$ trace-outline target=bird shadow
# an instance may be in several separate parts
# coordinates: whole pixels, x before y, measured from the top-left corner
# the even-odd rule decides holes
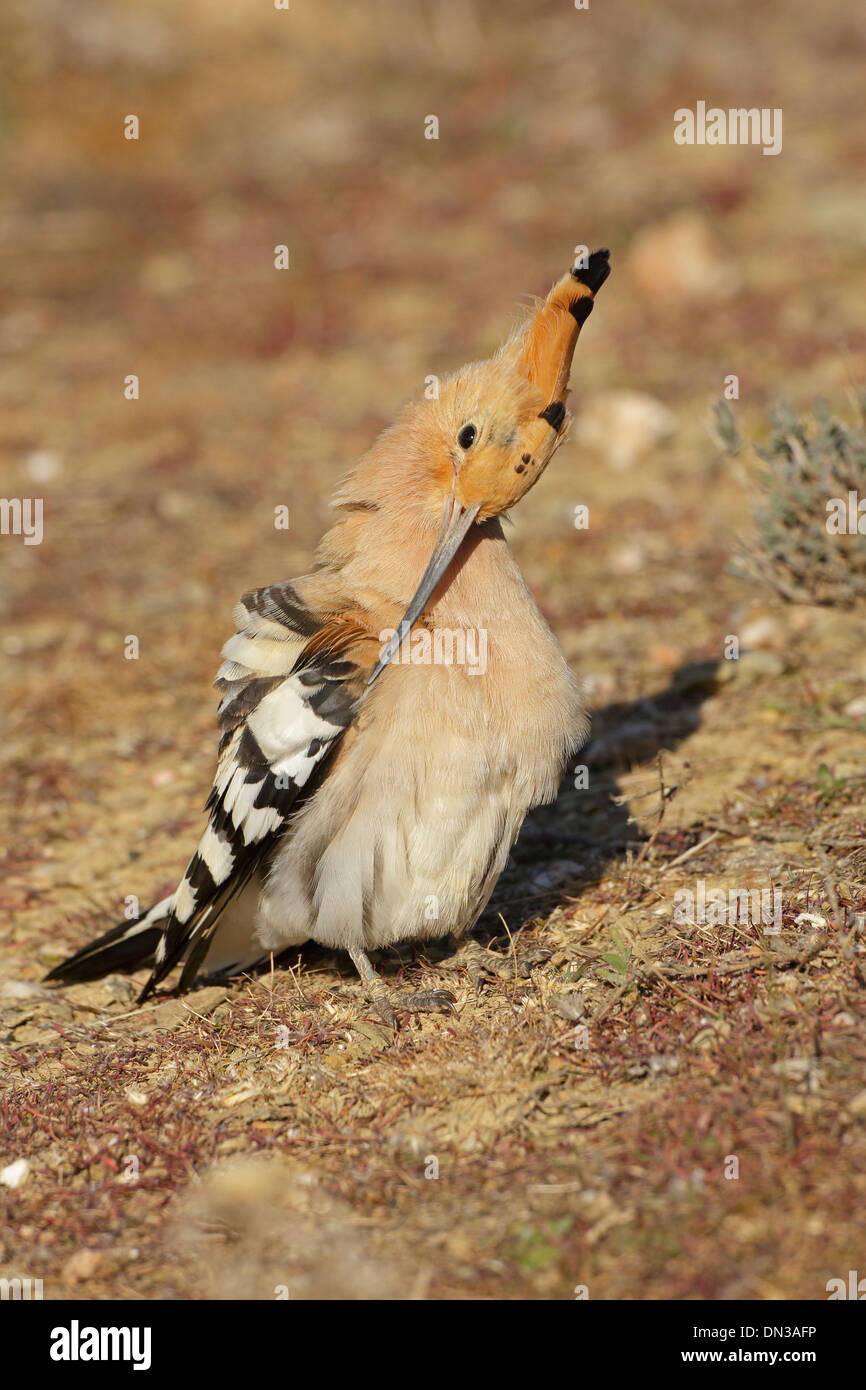
[[[490,928],[494,917],[518,920],[549,913],[607,876],[612,866],[622,861],[629,851],[639,852],[649,837],[632,815],[620,780],[623,774],[640,767],[650,769],[661,753],[672,752],[701,725],[703,703],[715,690],[719,661],[681,665],[672,673],[668,686],[656,694],[631,701],[614,701],[592,712],[592,736],[573,761],[562,782],[556,800],[529,813],[507,867],[480,922]],[[676,793],[676,785],[663,788],[666,800]],[[660,802],[662,789],[654,786],[651,794]]]

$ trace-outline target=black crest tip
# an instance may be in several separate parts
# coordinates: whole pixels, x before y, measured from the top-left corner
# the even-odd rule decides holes
[[[571,272],[573,277],[595,294],[609,276],[611,268],[609,262],[610,252],[606,247],[590,253],[587,266],[583,267],[573,267]]]

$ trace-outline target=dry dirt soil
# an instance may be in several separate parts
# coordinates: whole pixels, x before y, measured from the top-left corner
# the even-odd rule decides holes
[[[730,572],[738,535],[749,535],[754,462],[723,458],[707,426],[727,375],[739,377],[738,419],[746,436],[760,436],[767,405],[784,396],[805,411],[822,395],[844,415],[866,372],[862,79],[866,17],[854,3],[609,3],[578,12],[562,3],[263,4],[35,0],[3,17],[0,105],[0,440],[3,496],[44,498],[43,543],[0,535],[2,721],[0,837],[0,1275],[41,1277],[46,1297],[456,1298],[825,1299],[827,1280],[864,1267],[860,1214],[866,1201],[866,1044],[864,1040],[866,621],[862,612],[789,607]],[[611,246],[613,274],[581,339],[573,376],[574,434],[514,517],[513,544],[538,601],[591,694],[594,736],[555,805],[530,817],[492,908],[477,929],[502,962],[476,989],[460,958],[436,947],[383,954],[380,968],[401,986],[452,988],[453,1015],[404,1016],[396,1035],[371,1016],[346,958],[309,948],[260,975],[135,1007],[137,975],[55,991],[40,984],[45,970],[125,911],[171,890],[197,837],[215,759],[214,672],[241,592],[307,570],[336,480],[425,379],[494,349],[525,294],[543,293],[581,244]],[[697,101],[783,109],[784,150],[676,146],[672,113]],[[779,890],[782,930],[677,921],[677,892],[710,889]],[[122,138],[127,115],[140,117],[139,141]],[[140,377],[140,400],[123,399],[128,375]],[[289,246],[290,270],[273,268],[278,244]],[[723,658],[728,637],[740,638],[740,661]]]

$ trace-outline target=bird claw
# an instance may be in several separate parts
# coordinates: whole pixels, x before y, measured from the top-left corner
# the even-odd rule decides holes
[[[448,1013],[453,1012],[453,1006],[456,1001],[456,996],[447,990],[429,990],[395,996],[393,1001],[396,1007],[412,1012],[441,1012]]]
[[[391,995],[386,991],[375,990],[370,992],[369,996],[383,1022],[388,1026],[396,1030],[398,1026],[397,1010],[412,1012],[435,1012],[452,1013],[456,998],[449,990],[433,990]]]
[[[398,1028],[398,1020],[387,994],[377,994],[370,997],[371,1001],[376,1009],[380,1017],[386,1026],[395,1030]]]
[[[472,985],[476,993],[480,992],[481,987],[485,980],[492,978],[502,981],[508,977],[508,969],[486,961],[480,961],[476,959],[467,964],[467,971]]]
[[[414,992],[392,996],[370,962],[366,953],[359,947],[349,952],[362,980],[367,997],[374,1006],[387,1026],[396,1029],[398,1024],[395,1008],[411,1012],[452,1012],[452,1006],[456,1001],[455,997],[449,990],[435,990]]]
[[[513,970],[510,960],[483,947],[476,940],[470,940],[455,956],[451,961],[440,965],[440,969],[465,969],[476,992],[479,992],[483,977],[492,977],[501,980],[506,979]]]

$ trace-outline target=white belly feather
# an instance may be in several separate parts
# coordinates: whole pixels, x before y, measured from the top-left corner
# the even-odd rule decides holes
[[[255,935],[265,948],[277,950],[309,938],[334,947],[378,947],[402,940],[463,933],[472,926],[490,894],[529,807],[554,797],[566,758],[586,732],[578,687],[539,614],[540,630],[531,649],[532,672],[516,683],[496,679],[496,667],[519,663],[520,655],[491,640],[488,676],[479,680],[456,666],[400,666],[385,672],[365,709],[358,737],[340,752],[322,786],[301,811],[277,850],[259,902]],[[519,709],[509,708],[492,697],[497,689],[521,692]],[[538,637],[546,638],[545,660],[539,663]]]

